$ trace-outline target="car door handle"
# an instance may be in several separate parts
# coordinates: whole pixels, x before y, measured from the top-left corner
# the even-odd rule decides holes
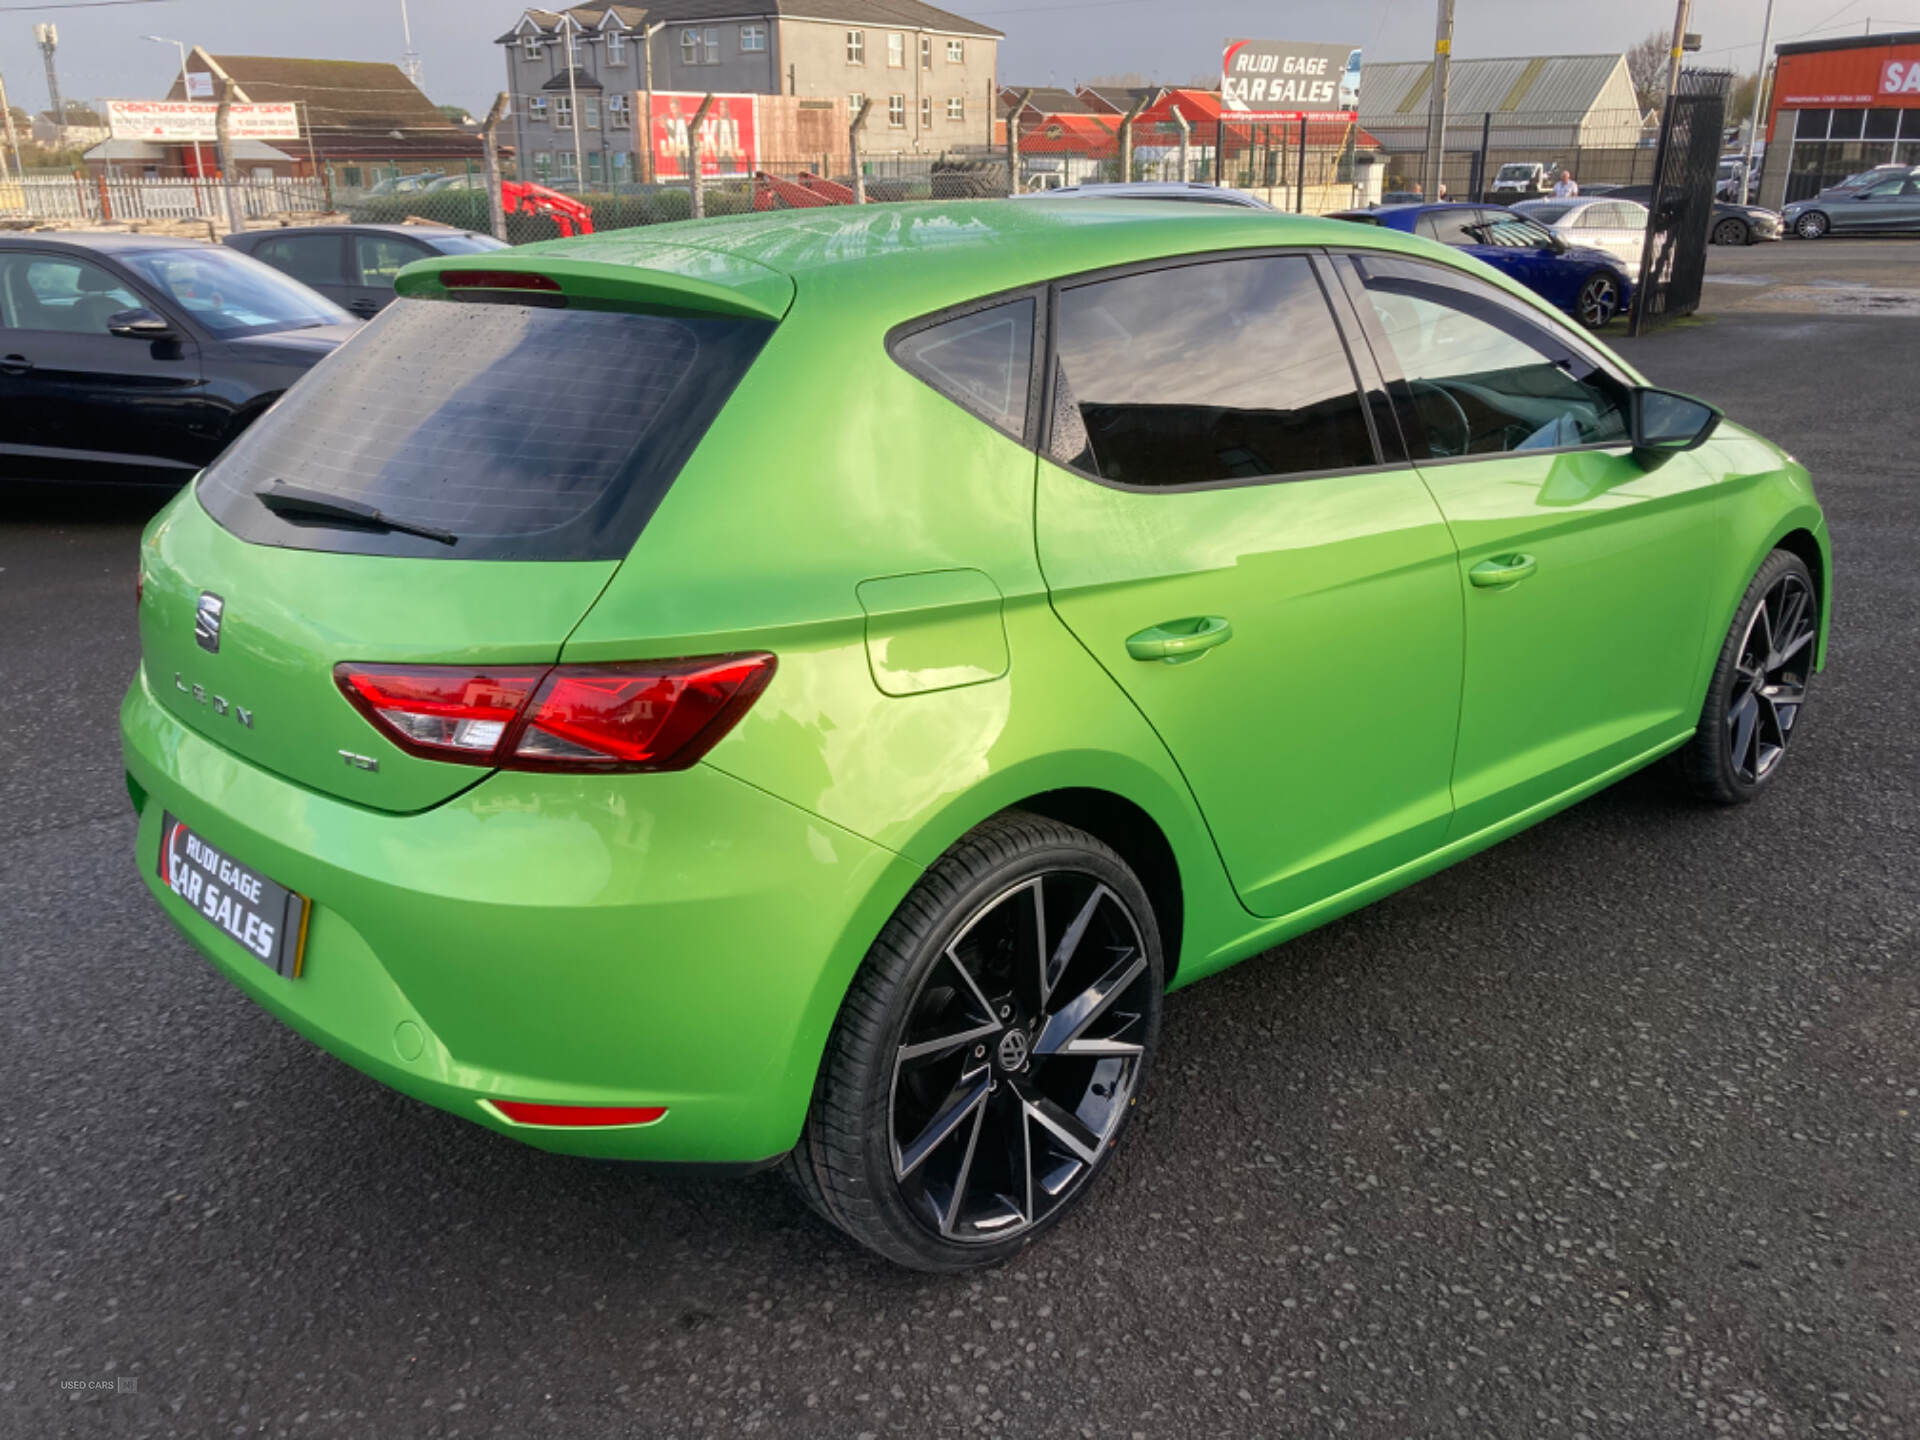
[[[1469,579],[1474,586],[1484,588],[1505,588],[1531,577],[1536,571],[1536,562],[1533,556],[1517,553],[1485,559],[1469,569]]]
[[[350,303],[349,308],[351,312],[364,318],[370,318],[377,313],[380,307],[377,302],[370,299],[358,299]]]
[[[1178,664],[1197,659],[1207,651],[1224,643],[1232,637],[1232,626],[1224,616],[1200,616],[1168,621],[1141,631],[1129,637],[1126,642],[1127,653],[1137,661]]]
[[[0,358],[0,373],[11,375],[25,375],[34,369],[33,363],[20,354],[9,354]]]

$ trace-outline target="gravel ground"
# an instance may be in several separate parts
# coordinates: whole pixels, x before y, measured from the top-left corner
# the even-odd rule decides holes
[[[1920,1119],[1920,865],[1914,616],[1920,612],[1912,397],[1920,318],[1769,309],[1765,293],[1812,263],[1879,288],[1920,288],[1920,248],[1831,241],[1714,254],[1715,276],[1760,276],[1712,319],[1622,348],[1656,380],[1705,395],[1788,445],[1817,475],[1834,533],[1840,587],[1831,659],[1787,772],[1765,803],[1733,815],[1678,804],[1646,774],[1399,896],[1175,997],[1140,1122],[1082,1213],[1012,1265],[972,1280],[926,1280],[872,1262],[812,1220],[776,1179],[670,1181],[538,1154],[387,1092],[285,1032],[224,983],[166,925],[135,879],[113,718],[135,655],[131,579],[142,504],[84,496],[11,506],[0,520],[0,666],[11,697],[0,784],[12,826],[0,843],[0,1435],[646,1436],[1077,1435],[1606,1436],[1920,1434]]]

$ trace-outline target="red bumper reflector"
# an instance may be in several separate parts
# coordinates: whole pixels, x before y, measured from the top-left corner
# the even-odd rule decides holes
[[[575,1127],[591,1127],[648,1124],[658,1120],[666,1114],[666,1106],[574,1106],[495,1100],[490,1102],[497,1111],[510,1121],[521,1124]]]

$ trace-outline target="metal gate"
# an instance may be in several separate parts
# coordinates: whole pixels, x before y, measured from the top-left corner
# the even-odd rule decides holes
[[[1726,71],[1685,71],[1664,116],[1658,142],[1648,224],[1630,333],[1638,336],[1658,325],[1692,313],[1698,308],[1704,280],[1713,197],[1732,75]]]

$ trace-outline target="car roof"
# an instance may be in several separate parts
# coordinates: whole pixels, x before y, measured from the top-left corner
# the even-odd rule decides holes
[[[1202,182],[1159,181],[1155,182],[1098,182],[1059,187],[1047,190],[1023,192],[1011,198],[1026,200],[1084,197],[1108,199],[1171,199],[1196,195],[1215,204],[1252,209],[1271,209],[1266,203],[1239,191]]]
[[[82,232],[32,231],[0,235],[0,244],[12,248],[25,248],[52,243],[109,252],[180,249],[206,245],[206,241],[191,236],[168,236],[122,232]]]
[[[265,238],[288,231],[303,233],[387,233],[421,235],[478,234],[482,232],[452,226],[391,223],[342,223],[328,224],[276,226],[265,229],[235,232],[249,239]]]

